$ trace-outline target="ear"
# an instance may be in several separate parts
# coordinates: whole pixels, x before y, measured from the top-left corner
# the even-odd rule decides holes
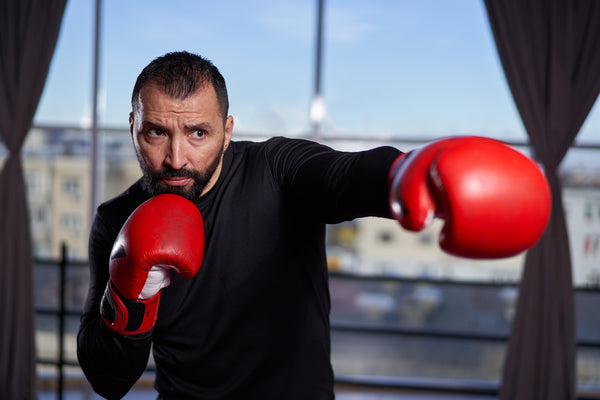
[[[234,123],[233,117],[232,116],[228,116],[225,125],[225,129],[224,136],[225,134],[224,141],[224,149],[227,149],[229,144],[231,140]]]
[[[134,122],[134,113],[132,112],[130,112],[129,117],[129,127],[130,133],[132,136],[133,138]]]

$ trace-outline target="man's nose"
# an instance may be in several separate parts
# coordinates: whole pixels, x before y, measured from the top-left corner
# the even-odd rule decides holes
[[[185,144],[181,138],[175,137],[171,137],[167,153],[165,159],[165,164],[176,170],[179,170],[187,165],[187,160],[185,156]]]

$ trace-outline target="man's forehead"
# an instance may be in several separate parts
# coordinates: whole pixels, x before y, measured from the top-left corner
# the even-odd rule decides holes
[[[216,99],[216,92],[211,84],[207,82],[198,84],[196,89],[188,91],[177,90],[163,85],[159,82],[151,81],[141,87],[138,100],[142,101],[145,97],[156,96],[157,94],[166,96],[176,100],[181,100],[198,95],[207,96],[213,95]]]
[[[202,105],[204,107],[208,106],[212,108],[211,102],[216,107],[218,107],[218,103],[216,93],[210,84],[199,88],[185,96],[173,96],[162,87],[156,84],[152,84],[143,86],[139,92],[138,105],[138,111],[154,107],[160,104],[165,104],[167,103],[171,105],[177,104],[184,106]]]
[[[181,99],[177,99],[170,96],[159,86],[155,85],[153,86],[143,87],[140,91],[140,96],[137,105],[132,114],[132,118],[138,126],[147,126],[151,125],[164,127],[173,118],[188,127],[197,127],[204,123],[213,125],[222,119],[219,105],[213,88],[209,86],[205,88],[197,90],[191,95]],[[208,90],[212,89],[212,93]]]

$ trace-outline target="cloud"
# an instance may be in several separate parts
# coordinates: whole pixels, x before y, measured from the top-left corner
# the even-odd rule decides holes
[[[334,42],[349,44],[354,43],[363,39],[371,32],[375,30],[375,25],[369,21],[372,17],[373,8],[355,7],[350,7],[338,6],[332,6],[327,10],[325,15],[326,21],[326,31],[327,39]]]
[[[308,2],[300,0],[281,0],[276,2],[265,0],[257,0],[251,17],[262,25],[278,34],[298,39],[313,39],[315,35],[317,19],[317,13],[316,2]],[[344,4],[335,4],[325,3],[324,16],[324,21],[326,40],[346,44],[353,43],[362,39],[375,29],[375,25],[370,21],[377,20],[373,13],[383,9],[370,6],[355,5],[349,8]]]
[[[316,10],[313,3],[299,0],[280,0],[276,2],[265,0],[257,0],[254,4],[251,16],[257,23],[278,34],[297,39],[307,39],[313,37],[316,18]]]

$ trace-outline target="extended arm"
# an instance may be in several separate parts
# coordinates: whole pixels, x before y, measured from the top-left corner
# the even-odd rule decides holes
[[[279,139],[272,142],[270,154],[275,179],[280,182],[290,200],[298,209],[309,217],[327,223],[336,223],[366,216],[391,217],[388,201],[388,172],[395,159],[402,153],[397,149],[390,147],[382,147],[360,152],[339,152],[319,144],[302,140],[289,140]]]
[[[388,146],[362,152],[350,153],[336,152],[324,146],[298,141],[283,142],[273,154],[275,176],[280,178],[298,209],[329,224],[364,216],[394,217],[408,230],[421,230],[435,217],[443,219],[445,224],[440,236],[440,245],[446,251],[459,256],[474,258],[496,258],[512,256],[533,246],[543,234],[550,215],[551,199],[548,184],[542,171],[534,161],[501,142],[491,139],[473,136],[441,139],[405,155]]]

